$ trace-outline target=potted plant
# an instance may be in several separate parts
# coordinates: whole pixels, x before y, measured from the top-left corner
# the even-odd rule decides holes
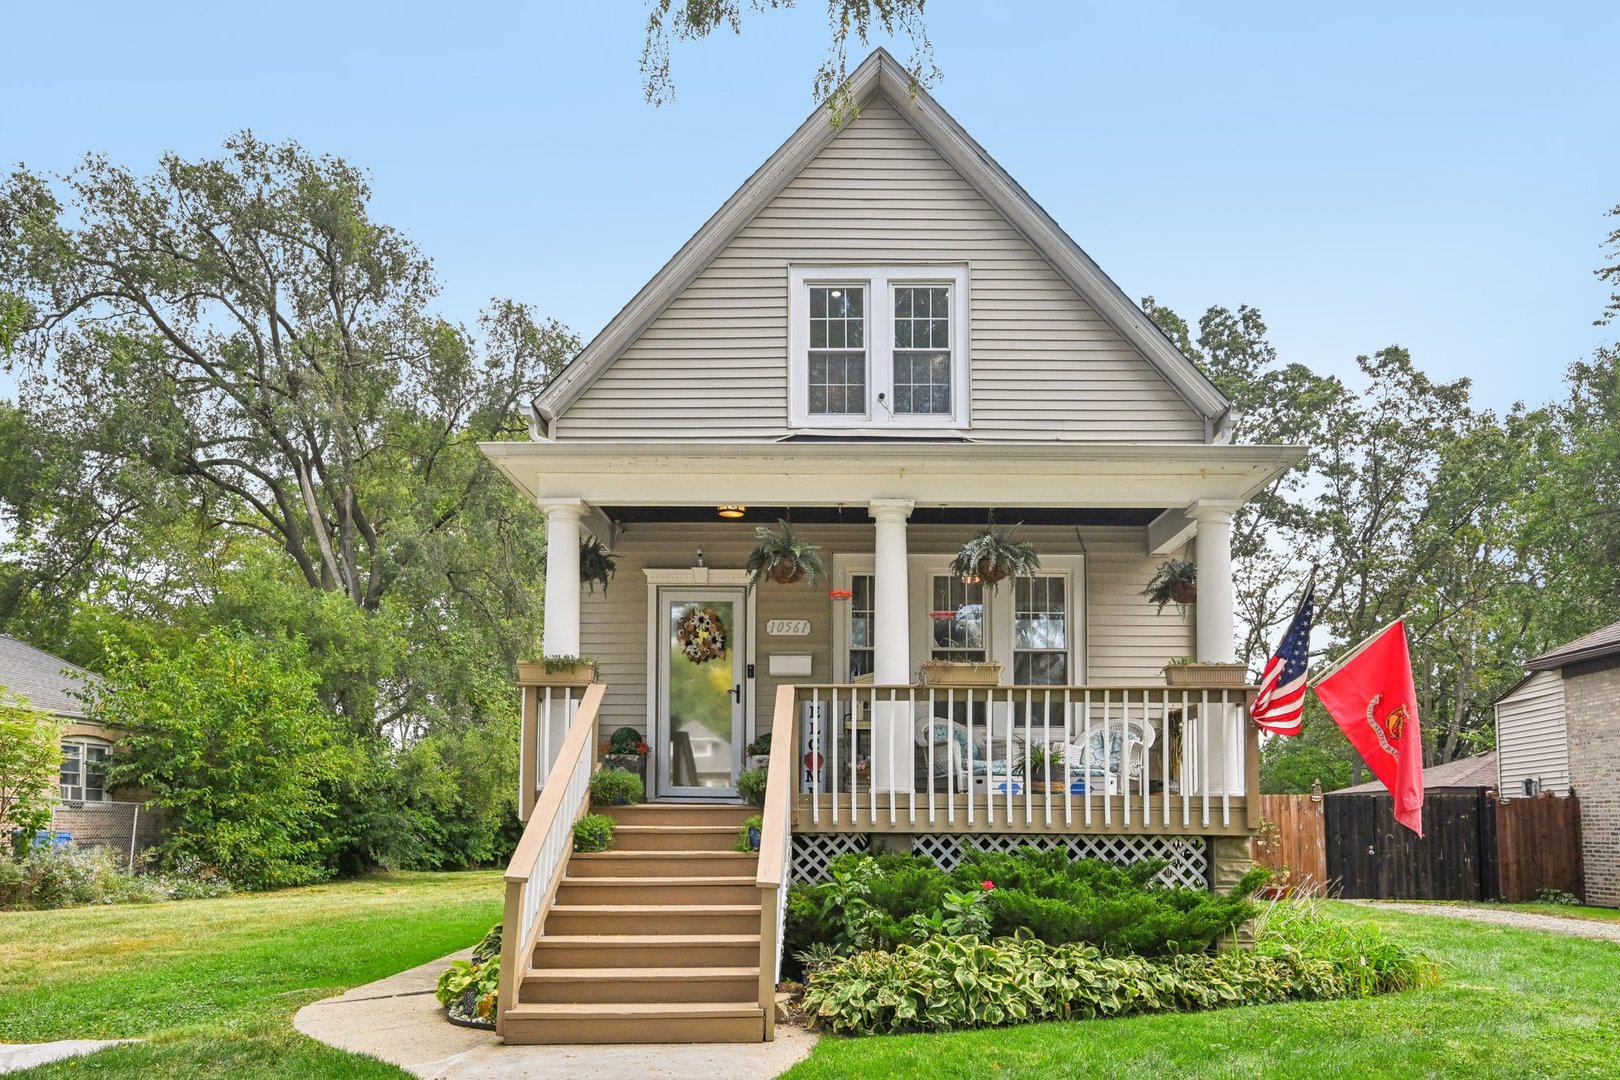
[[[745,769],[738,775],[737,788],[739,796],[752,805],[764,806],[768,773],[760,769]]]
[[[643,780],[633,772],[614,768],[603,768],[591,774],[588,784],[592,803],[596,805],[628,805],[641,802],[645,793]]]
[[[612,817],[601,814],[590,813],[583,816],[575,823],[573,830],[573,851],[580,853],[589,853],[606,851],[611,845],[614,832],[615,822]]]
[[[626,726],[614,730],[601,746],[603,767],[631,772],[641,779],[644,790],[646,782],[646,762],[650,749],[639,730]]]
[[[1163,670],[1167,686],[1240,687],[1248,684],[1248,672],[1246,665],[1240,663],[1218,662],[1198,662],[1189,657],[1184,656],[1172,659]]]
[[[1157,605],[1159,613],[1167,603],[1175,603],[1179,614],[1185,614],[1187,606],[1197,602],[1197,568],[1194,562],[1171,559],[1160,564],[1146,587],[1141,594]]]
[[[744,752],[748,769],[768,770],[771,750],[771,733],[763,733],[746,745]]]
[[[746,568],[751,574],[750,587],[756,586],[767,577],[781,584],[790,584],[804,579],[812,584],[825,573],[818,546],[798,537],[793,531],[790,523],[779,519],[779,531],[762,525],[755,530],[760,543],[748,556]]]
[[[981,583],[992,591],[998,582],[1008,577],[1030,577],[1040,568],[1039,556],[1031,542],[1013,540],[1017,525],[1003,532],[996,531],[992,517],[986,528],[968,542],[959,550],[950,567],[950,573],[969,583]]]
[[[999,684],[1003,665],[998,661],[962,661],[931,659],[923,662],[920,669],[920,680],[925,687],[991,687]]]
[[[616,572],[616,558],[608,553],[600,540],[593,537],[589,541],[581,543],[579,555],[581,580],[589,586],[590,591],[594,593],[595,586],[599,583],[606,592],[610,580]]]
[[[1062,745],[1044,745],[1032,742],[1027,749],[1027,761],[1014,760],[1015,769],[1025,774],[1032,792],[1041,793],[1048,792],[1063,793],[1067,786],[1064,753]]]
[[[741,824],[738,837],[734,845],[734,850],[741,852],[758,852],[760,845],[760,839],[763,823],[762,815],[755,814],[745,819]]]
[[[598,677],[596,661],[592,658],[569,655],[544,656],[540,661],[519,662],[518,667],[519,682],[528,685],[574,686],[596,682]]]

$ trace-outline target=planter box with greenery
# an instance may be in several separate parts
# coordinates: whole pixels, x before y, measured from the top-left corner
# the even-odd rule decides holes
[[[1248,684],[1248,670],[1245,664],[1237,663],[1211,662],[1195,662],[1183,657],[1170,663],[1163,669],[1167,686],[1241,687]]]
[[[599,806],[618,805],[628,805],[642,802],[645,795],[643,780],[634,773],[619,769],[605,768],[592,773],[589,782],[589,790],[592,803]]]
[[[758,736],[745,747],[745,763],[748,769],[764,770],[768,768],[771,750],[771,733],[765,733]]]
[[[519,682],[528,685],[555,685],[560,686],[589,684],[598,680],[596,662],[593,658],[572,656],[547,656],[538,661],[521,662],[517,665]]]
[[[930,659],[923,662],[920,669],[921,683],[927,687],[991,687],[999,684],[1003,667],[1002,662],[958,661]]]

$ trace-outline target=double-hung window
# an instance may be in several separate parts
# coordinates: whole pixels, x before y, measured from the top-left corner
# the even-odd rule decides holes
[[[102,740],[88,737],[75,737],[61,742],[62,760],[59,779],[60,795],[64,801],[102,801],[106,798],[105,785],[106,762],[110,752],[110,744]]]
[[[966,428],[968,421],[967,269],[958,264],[938,266],[848,267],[793,267],[790,272],[790,421],[795,428],[860,428],[879,432]]]

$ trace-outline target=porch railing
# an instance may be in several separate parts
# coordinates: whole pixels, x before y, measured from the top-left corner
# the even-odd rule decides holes
[[[760,901],[759,1003],[764,1012],[764,1041],[774,1039],[775,987],[779,981],[792,848],[791,841],[794,780],[795,740],[773,737],[767,777],[756,878]],[[791,726],[795,695],[794,686],[783,686],[778,689],[774,723],[787,725],[774,730],[787,730]]]
[[[785,718],[779,701],[776,731],[795,748],[794,826],[801,831],[971,831],[1245,834],[1257,823],[1258,739],[1247,712],[1254,688],[1225,686],[1029,686],[949,687],[831,684],[798,686]]]
[[[520,682],[522,713],[520,752],[520,820],[527,821],[533,811],[540,793],[562,748],[589,683],[565,684]]]
[[[596,765],[596,728],[605,685],[593,683],[579,691],[578,703],[505,874],[505,896],[497,1032],[504,1035],[504,1012],[518,1001],[518,988],[531,963],[535,936],[554,897],[573,842],[573,826],[588,807],[590,776]]]

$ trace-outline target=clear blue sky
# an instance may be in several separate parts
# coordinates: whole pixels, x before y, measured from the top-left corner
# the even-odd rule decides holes
[[[934,94],[1134,298],[1151,293],[1192,317],[1212,303],[1259,305],[1285,358],[1347,372],[1356,354],[1400,342],[1437,377],[1473,376],[1481,402],[1496,407],[1553,397],[1564,367],[1613,333],[1590,326],[1606,294],[1591,274],[1620,188],[1612,83],[1620,4],[1370,3],[1347,5],[1167,3],[996,3],[932,0],[928,19],[943,77]],[[635,0],[533,4],[326,3],[87,5],[70,17],[52,4],[12,5],[4,19],[7,44],[0,68],[0,161],[60,171],[91,149],[144,170],[165,150],[200,156],[238,128],[347,157],[373,171],[376,216],[407,230],[438,265],[446,315],[468,322],[491,295],[514,295],[590,335],[615,312],[811,110],[810,79],[825,50],[825,7],[803,0],[799,11],[748,15],[743,35],[674,46],[677,103],[657,110],[642,102],[638,65],[646,9]]]

